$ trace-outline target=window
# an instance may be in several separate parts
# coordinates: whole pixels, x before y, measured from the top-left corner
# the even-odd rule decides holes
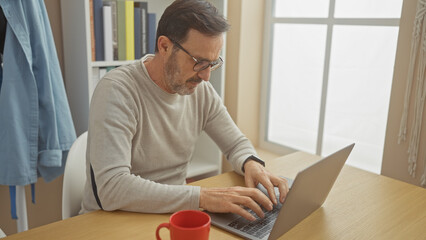
[[[266,9],[263,69],[262,103],[261,136],[261,147],[279,152],[298,150],[325,156],[355,141],[355,147],[347,163],[366,170],[379,173],[381,166],[396,48],[402,4],[401,0],[266,0]]]

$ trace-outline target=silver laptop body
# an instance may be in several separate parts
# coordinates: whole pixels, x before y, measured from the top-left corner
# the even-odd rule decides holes
[[[207,213],[211,216],[212,224],[218,227],[231,232],[248,239],[256,239],[260,240],[273,239],[277,239],[317,209],[323,204],[348,157],[354,146],[354,143],[324,158],[303,170],[299,172],[292,183],[291,188],[283,204],[279,204],[270,212],[265,212],[265,219],[258,219],[253,222],[246,220],[235,214],[229,213],[225,214],[219,213]],[[266,190],[261,186],[258,188],[267,194]],[[275,192],[278,193],[277,187]]]

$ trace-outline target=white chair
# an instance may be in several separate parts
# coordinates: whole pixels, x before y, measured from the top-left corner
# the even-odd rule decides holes
[[[6,235],[2,230],[0,227],[0,238],[5,238],[6,236]]]
[[[81,208],[81,204],[86,177],[86,156],[87,136],[87,132],[83,132],[76,140],[71,147],[68,154],[64,172],[62,196],[62,219],[64,219],[78,215]]]

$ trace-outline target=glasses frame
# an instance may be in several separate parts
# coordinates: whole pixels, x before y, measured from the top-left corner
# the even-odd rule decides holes
[[[217,69],[222,66],[224,61],[223,60],[219,55],[219,58],[217,60],[210,62],[206,60],[199,60],[193,56],[184,48],[177,42],[172,39],[169,38],[173,44],[183,51],[195,61],[195,65],[193,67],[193,71],[198,72],[202,71],[211,66],[210,71],[213,71]]]

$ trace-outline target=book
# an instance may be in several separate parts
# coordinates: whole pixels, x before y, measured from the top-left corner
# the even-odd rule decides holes
[[[134,47],[135,49],[134,42],[134,3],[132,0],[128,0],[126,1],[125,2],[125,23],[126,53],[126,60],[134,60],[135,58],[135,52]]]
[[[90,18],[90,24],[91,42],[91,57],[92,61],[96,61],[95,44],[94,24],[94,18],[93,13],[94,15],[93,8],[93,0],[89,0],[89,4]]]
[[[113,55],[113,60],[118,60],[118,35],[117,24],[118,26],[117,19],[117,1],[115,0],[113,0],[109,3],[111,7],[112,17],[112,33]]]
[[[94,24],[95,44],[95,50],[96,58],[95,56],[96,61],[103,61],[104,59],[104,52],[103,31],[103,4],[102,0],[93,0],[93,8]]]
[[[135,59],[139,59],[142,57],[141,54],[142,37],[141,21],[141,11],[142,11],[138,6],[137,8],[137,3],[135,3],[134,12],[134,47],[135,51],[134,56],[135,54]]]
[[[116,66],[108,66],[110,67],[106,67],[106,71],[108,72],[116,68]]]
[[[135,9],[136,7],[140,8],[141,12],[141,56],[144,56],[147,52],[147,38],[148,18],[148,14],[147,16],[148,10],[148,6],[147,2],[135,2]]]
[[[154,13],[148,13],[148,30],[147,34],[148,46],[148,51],[147,53],[153,54],[155,53],[156,35],[156,14]]]
[[[118,56],[118,60],[122,61],[126,60],[126,38],[125,17],[125,1],[123,0],[118,0],[117,3],[117,32]]]
[[[113,44],[112,23],[112,10],[111,6],[107,5],[103,5],[103,23],[104,33],[103,37],[104,43],[104,60],[107,61],[113,61]],[[104,3],[107,4],[109,3]]]

